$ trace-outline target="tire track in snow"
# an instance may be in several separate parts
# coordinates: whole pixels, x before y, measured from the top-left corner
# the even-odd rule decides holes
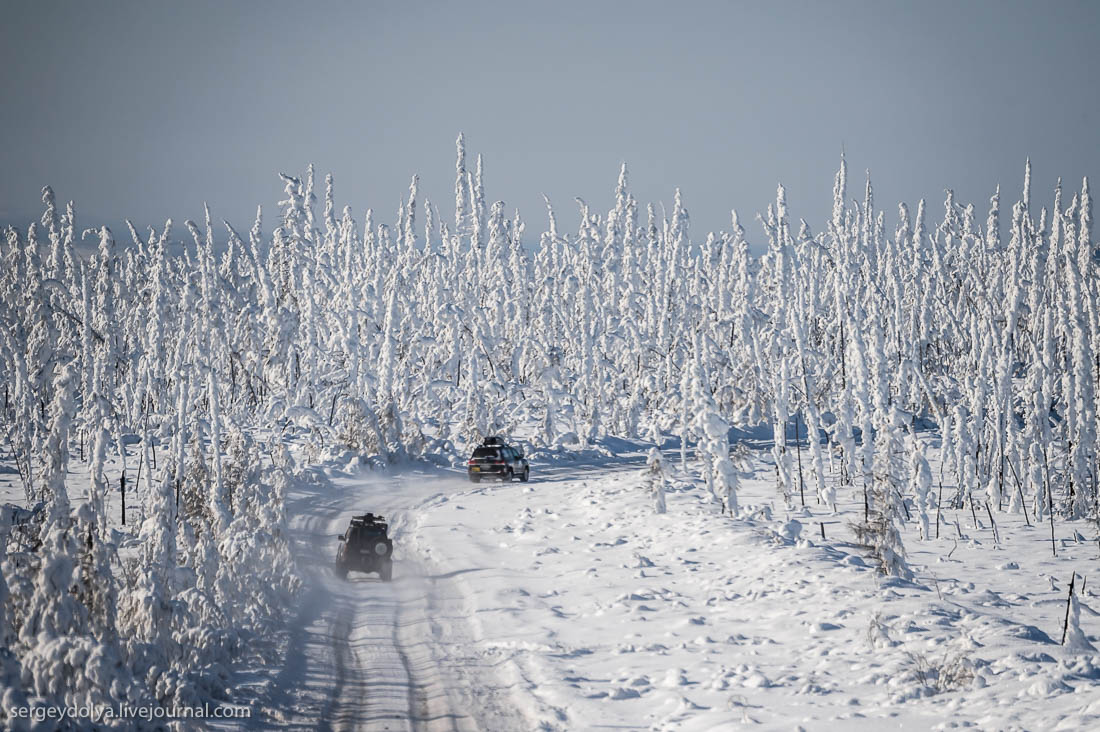
[[[351,620],[350,613],[345,610],[341,612],[339,616],[333,618],[329,626],[329,635],[332,645],[333,657],[335,668],[335,682],[330,696],[327,701],[320,725],[321,729],[332,729],[336,719],[342,716],[340,708],[340,701],[343,697],[348,674],[347,667],[350,654],[348,639],[350,632]]]
[[[517,705],[511,680],[500,677],[500,655],[486,651],[479,625],[472,616],[474,609],[470,602],[468,583],[486,568],[471,566],[444,573],[434,570],[419,532],[422,514],[417,513],[412,521],[402,521],[404,546],[410,555],[410,579],[416,578],[404,587],[412,594],[402,601],[398,641],[408,657],[414,677],[419,681],[417,729],[427,732],[476,732],[480,730],[534,730],[539,725]],[[486,490],[482,487],[453,492],[449,500]],[[449,499],[436,497],[425,505],[436,505]]]
[[[429,618],[435,616],[432,601],[435,589],[426,578],[419,563],[407,562],[409,574],[400,594],[397,617],[394,626],[394,643],[414,683],[409,690],[409,708],[414,730],[421,732],[461,732],[478,729],[474,722],[453,697],[454,681],[444,676],[445,664],[439,655],[437,645],[440,639],[433,631]]]
[[[395,585],[400,579],[387,583],[360,575],[349,575],[349,588],[354,598],[356,612],[350,642],[357,661],[361,682],[361,693],[364,700],[354,728],[371,732],[412,732],[413,728],[410,701],[414,682],[394,640],[397,613]]]
[[[362,730],[369,732],[458,732],[533,728],[534,722],[515,704],[512,673],[501,679],[499,654],[483,649],[480,629],[470,616],[468,584],[481,568],[468,566],[445,574],[431,575],[428,547],[419,546],[418,527],[422,512],[466,494],[488,492],[508,486],[471,486],[465,481],[430,473],[404,476],[367,475],[300,484],[288,502],[295,539],[295,553],[308,581],[297,625],[291,629],[294,657],[278,679],[285,707],[280,726],[285,729]],[[337,578],[331,568],[338,545],[334,535],[343,531],[350,516],[370,511],[387,516],[396,548],[393,582],[381,582],[375,575],[351,574],[347,580]]]

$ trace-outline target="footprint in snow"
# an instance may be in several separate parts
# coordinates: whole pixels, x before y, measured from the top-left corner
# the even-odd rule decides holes
[[[635,593],[621,595],[617,599],[618,602],[637,601],[643,600],[652,599],[652,595],[646,595]]]
[[[1011,604],[1002,599],[999,594],[991,590],[986,589],[982,591],[975,593],[973,600],[984,606],[1003,607],[1010,607]]]
[[[688,678],[685,669],[681,668],[671,668],[666,673],[661,683],[661,685],[667,688],[671,688],[689,685],[691,683]]]
[[[617,687],[612,692],[609,698],[613,700],[621,700],[635,698],[639,698],[641,695],[637,689],[628,687]]]
[[[1026,693],[1031,696],[1045,698],[1068,692],[1073,692],[1072,688],[1066,684],[1059,678],[1048,678],[1039,679],[1027,689]]]
[[[686,697],[681,697],[677,710],[677,713],[681,713],[709,709],[710,707],[697,704]]]
[[[748,688],[767,688],[773,686],[772,682],[763,674],[759,672],[753,672],[740,681],[742,686]]]
[[[722,669],[714,676],[709,684],[709,689],[716,691],[724,691],[730,689],[730,679],[735,677],[734,673],[724,669]]]

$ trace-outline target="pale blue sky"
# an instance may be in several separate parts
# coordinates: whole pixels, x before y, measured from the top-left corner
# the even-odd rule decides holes
[[[301,171],[309,161],[335,174],[339,203],[352,203],[359,218],[368,205],[388,221],[416,171],[423,190],[451,217],[455,135],[465,130],[469,150],[485,156],[487,196],[521,209],[531,234],[545,227],[541,193],[555,201],[563,226],[575,224],[574,195],[601,207],[609,206],[619,164],[626,160],[638,199],[671,202],[673,187],[681,186],[696,241],[711,229],[727,228],[732,206],[750,221],[773,197],[778,180],[787,185],[792,213],[822,229],[842,144],[854,176],[850,195],[861,195],[863,169],[871,168],[878,203],[893,217],[897,201],[926,197],[936,217],[948,185],[983,210],[998,181],[1015,201],[1026,155],[1034,161],[1037,200],[1044,203],[1058,174],[1074,186],[1098,169],[1100,3],[928,2],[624,3],[62,2],[5,0],[0,28],[0,221],[22,220],[38,214],[38,190],[47,183],[94,220],[158,223],[166,217],[197,219],[206,200],[216,216],[246,227],[258,202],[272,222],[280,190],[278,171]]]

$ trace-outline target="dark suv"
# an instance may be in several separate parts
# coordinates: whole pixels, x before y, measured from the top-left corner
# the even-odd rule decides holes
[[[497,478],[507,482],[517,477],[523,482],[527,482],[530,474],[530,467],[522,451],[507,444],[498,437],[488,437],[474,451],[473,455],[468,462],[468,476],[472,482],[480,482],[482,478]]]
[[[341,543],[336,559],[335,569],[338,576],[345,578],[350,570],[368,573],[377,571],[382,581],[389,582],[392,578],[392,559],[393,545],[387,534],[389,528],[383,517],[370,513],[354,517],[344,535],[337,535]]]

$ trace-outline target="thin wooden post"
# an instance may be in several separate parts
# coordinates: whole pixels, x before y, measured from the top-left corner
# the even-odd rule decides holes
[[[999,538],[998,536],[995,522],[992,516],[990,505],[988,501],[986,501],[985,504],[989,518],[991,523],[991,527],[993,534],[995,542],[999,545]]]
[[[1069,589],[1069,593],[1067,597],[1067,601],[1065,617],[1061,645],[1065,645],[1068,628],[1068,623],[1070,612],[1070,607],[1074,590],[1075,578],[1075,572],[1071,574],[1071,583]]]

